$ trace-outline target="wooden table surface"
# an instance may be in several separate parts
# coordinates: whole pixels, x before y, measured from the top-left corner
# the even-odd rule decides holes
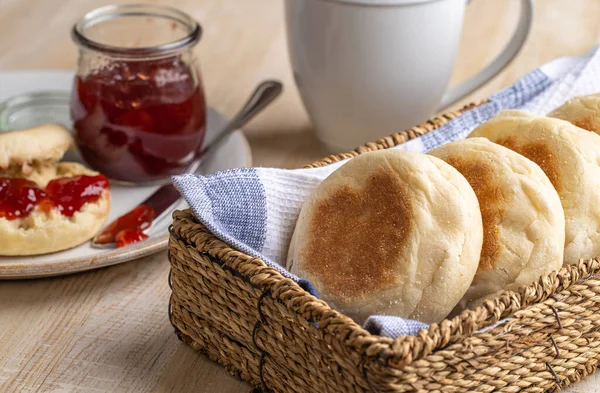
[[[0,391],[45,392],[244,392],[250,388],[177,340],[167,318],[169,290],[167,283],[168,263],[164,252],[148,258],[100,270],[65,277],[0,283]],[[280,78],[286,85],[285,95],[248,126],[246,132],[251,144],[255,164],[263,166],[295,167],[324,156],[326,152],[311,134],[311,127],[292,80],[286,52],[281,0],[171,0],[172,4],[193,15],[204,26],[204,35],[198,48],[209,104],[230,116],[241,106],[251,88],[262,78]],[[83,13],[98,6],[121,1],[86,0],[0,0],[0,69],[74,69],[77,50],[69,38],[69,28]],[[600,2],[593,0],[540,0],[537,6],[532,32],[523,50],[512,64],[490,83],[462,102],[482,99],[505,86],[539,65],[560,56],[580,54],[598,43],[600,36]],[[477,0],[471,2],[466,16],[462,42],[453,78],[455,83],[469,76],[494,57],[510,36],[518,11],[518,1]],[[573,392],[599,392],[600,377],[591,377],[566,391]]]

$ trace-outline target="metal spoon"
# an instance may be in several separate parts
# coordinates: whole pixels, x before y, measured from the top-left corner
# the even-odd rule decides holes
[[[195,173],[210,154],[232,133],[243,126],[257,114],[279,96],[283,88],[280,82],[272,80],[268,80],[259,84],[245,104],[236,115],[227,124],[218,134],[219,135],[198,153],[199,158],[187,167],[184,173]],[[155,215],[154,222],[160,219],[181,197],[176,188],[172,184],[168,184],[161,187],[134,209],[144,205],[154,210]],[[106,226],[104,231],[94,237],[91,241],[92,247],[99,248],[111,248],[115,246],[114,237],[115,233],[111,233],[110,229],[121,216]]]
[[[282,83],[272,80],[268,80],[259,84],[245,104],[239,111],[218,134],[219,135],[198,154],[199,158],[186,169],[185,173],[194,173],[206,158],[209,152],[214,151],[214,147],[219,145],[224,139],[236,130],[242,127],[258,113],[272,102],[276,98],[281,94],[283,88]]]

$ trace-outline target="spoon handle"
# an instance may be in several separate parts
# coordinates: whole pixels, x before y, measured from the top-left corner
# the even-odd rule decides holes
[[[192,162],[184,172],[187,173],[195,173],[212,151],[228,136],[238,129],[242,127],[251,119],[281,94],[283,87],[281,82],[273,80],[267,80],[260,83],[255,89],[244,105],[238,112],[217,135],[218,136],[200,151],[196,160]]]
[[[202,156],[213,147],[218,145],[222,140],[236,130],[242,127],[258,113],[268,105],[280,95],[283,89],[282,83],[274,80],[267,80],[258,85],[250,97],[236,115],[219,133],[215,139],[201,151],[200,156]]]

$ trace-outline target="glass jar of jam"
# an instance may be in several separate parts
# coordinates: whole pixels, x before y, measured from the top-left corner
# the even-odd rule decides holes
[[[205,98],[198,68],[192,49],[200,39],[201,29],[198,23],[187,14],[167,6],[138,4],[106,6],[89,12],[72,28],[72,37],[79,47],[78,67],[72,92],[70,108],[77,145],[83,158],[90,167],[103,173],[112,180],[133,184],[150,184],[167,182],[170,175],[181,173],[197,159],[204,138],[206,118]]]

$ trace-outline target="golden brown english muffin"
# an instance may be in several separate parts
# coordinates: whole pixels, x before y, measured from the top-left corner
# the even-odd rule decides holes
[[[481,215],[475,194],[464,177],[456,170],[438,158],[419,153],[397,150],[387,150],[364,154],[352,159],[333,173],[317,187],[304,203],[299,216],[289,249],[287,267],[291,272],[312,282],[323,300],[327,301],[331,306],[361,323],[370,315],[392,315],[429,322],[437,322],[445,318],[467,291],[477,269],[483,237]]]
[[[483,245],[478,270],[469,289],[459,304],[461,309],[476,306],[483,299],[490,298],[504,290],[513,290],[523,285],[529,285],[545,274],[562,267],[565,236],[565,219],[559,196],[548,178],[539,166],[532,161],[517,153],[483,138],[470,138],[445,145],[428,152],[451,165],[464,176],[472,187],[478,199],[483,221]]]
[[[566,226],[564,261],[571,264],[582,258],[591,258],[600,254],[600,136],[586,131],[565,121],[536,115],[528,112],[512,110],[502,112],[474,130],[470,137],[483,137],[508,148],[528,158],[538,164],[547,175],[560,197],[565,216]]]
[[[597,134],[600,134],[600,94],[594,94],[590,95],[574,97],[558,108],[548,114],[549,117],[565,120],[579,127]]]

